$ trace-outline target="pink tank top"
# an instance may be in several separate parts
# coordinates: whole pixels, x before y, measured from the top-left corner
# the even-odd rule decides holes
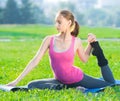
[[[50,54],[50,60],[53,72],[54,72],[54,75],[56,79],[65,84],[70,84],[78,82],[81,80],[82,80],[83,76],[83,73],[81,69],[77,67],[73,66],[74,58],[74,49],[75,37],[72,37],[72,41],[70,46],[69,49],[65,50],[67,51],[61,52],[56,52],[54,49],[54,37],[52,37],[50,43],[49,56]]]

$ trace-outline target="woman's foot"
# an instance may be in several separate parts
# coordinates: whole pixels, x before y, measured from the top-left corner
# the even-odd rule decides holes
[[[98,63],[98,64],[100,67],[104,66],[108,64],[108,62],[104,55],[103,51],[100,46],[98,41],[94,42],[92,42],[91,45],[93,49],[92,54],[97,57]]]

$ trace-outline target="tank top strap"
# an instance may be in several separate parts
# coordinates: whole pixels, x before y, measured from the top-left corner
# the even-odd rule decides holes
[[[70,46],[71,47],[69,48],[73,50],[74,48],[75,41],[75,37],[73,35],[72,37],[72,41]],[[52,36],[50,42],[50,49],[53,49],[53,44],[54,44],[53,40],[54,42],[54,37],[56,36]]]
[[[54,36],[52,36],[50,42],[50,47],[53,48],[53,42]]]

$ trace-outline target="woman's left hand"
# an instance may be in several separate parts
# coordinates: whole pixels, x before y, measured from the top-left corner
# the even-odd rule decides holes
[[[88,35],[87,41],[90,43],[97,41],[96,38],[96,36],[94,34],[90,33]]]

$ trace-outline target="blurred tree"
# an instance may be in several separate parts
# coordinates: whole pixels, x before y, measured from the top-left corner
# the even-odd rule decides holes
[[[3,13],[4,9],[0,8],[0,24],[3,24]]]
[[[46,19],[47,19],[44,11],[44,7],[43,2],[45,1],[41,0],[39,6],[38,5],[34,5],[32,8],[32,10],[34,13],[33,18],[35,23],[39,23],[44,24],[46,23]],[[33,1],[34,1],[35,0],[33,0]]]
[[[108,15],[107,16],[106,12],[100,9],[92,9],[88,11],[88,17],[87,15],[88,25],[95,26],[103,26],[105,23],[105,21]]]
[[[97,0],[75,0],[73,1],[71,0],[72,4],[75,4],[73,5],[79,7],[80,10],[83,11],[93,8],[94,8],[94,7],[97,2]]]
[[[115,16],[112,14],[108,13],[105,21],[104,26],[111,26],[115,27],[116,26],[115,23]]]
[[[81,25],[85,25],[85,18],[84,14],[80,13],[81,12],[76,12],[76,18],[79,24]]]
[[[4,23],[7,24],[11,24],[20,23],[21,20],[20,13],[19,9],[16,2],[14,1],[16,0],[8,0],[6,6],[6,8],[5,8],[3,16],[4,16]]]
[[[44,24],[46,23],[46,17],[43,9],[36,6],[36,7],[33,8],[34,14],[34,19],[35,23],[39,23]]]
[[[106,8],[95,8],[95,4],[97,3],[97,0],[73,0],[75,1],[70,0],[64,1],[60,1],[57,3],[53,3],[45,2],[45,0],[0,0],[0,23],[11,24],[32,24],[37,23],[48,24],[52,24],[54,23],[54,19],[57,11],[61,9],[66,9],[71,11],[74,15],[80,25],[97,26],[109,26],[120,27],[120,22],[119,24],[120,16],[120,10],[119,12],[120,7],[116,6],[113,10],[113,6],[111,9],[112,4]],[[6,6],[3,5],[7,4],[6,5]],[[18,6],[17,4],[18,2]]]
[[[120,27],[120,21],[119,23],[120,19],[120,11],[117,11],[116,14],[116,18],[115,23],[116,27]]]
[[[66,3],[62,2],[60,4],[60,8],[64,9],[68,9],[69,10],[73,13],[74,13],[74,16],[76,20],[77,20],[80,25],[84,25],[85,23],[84,14],[81,13],[78,8],[77,9],[74,3],[70,1],[69,4],[67,1]]]
[[[35,23],[34,14],[32,4],[30,1],[31,0],[21,0],[22,2],[21,12],[22,20],[21,22],[24,24],[33,23]]]

